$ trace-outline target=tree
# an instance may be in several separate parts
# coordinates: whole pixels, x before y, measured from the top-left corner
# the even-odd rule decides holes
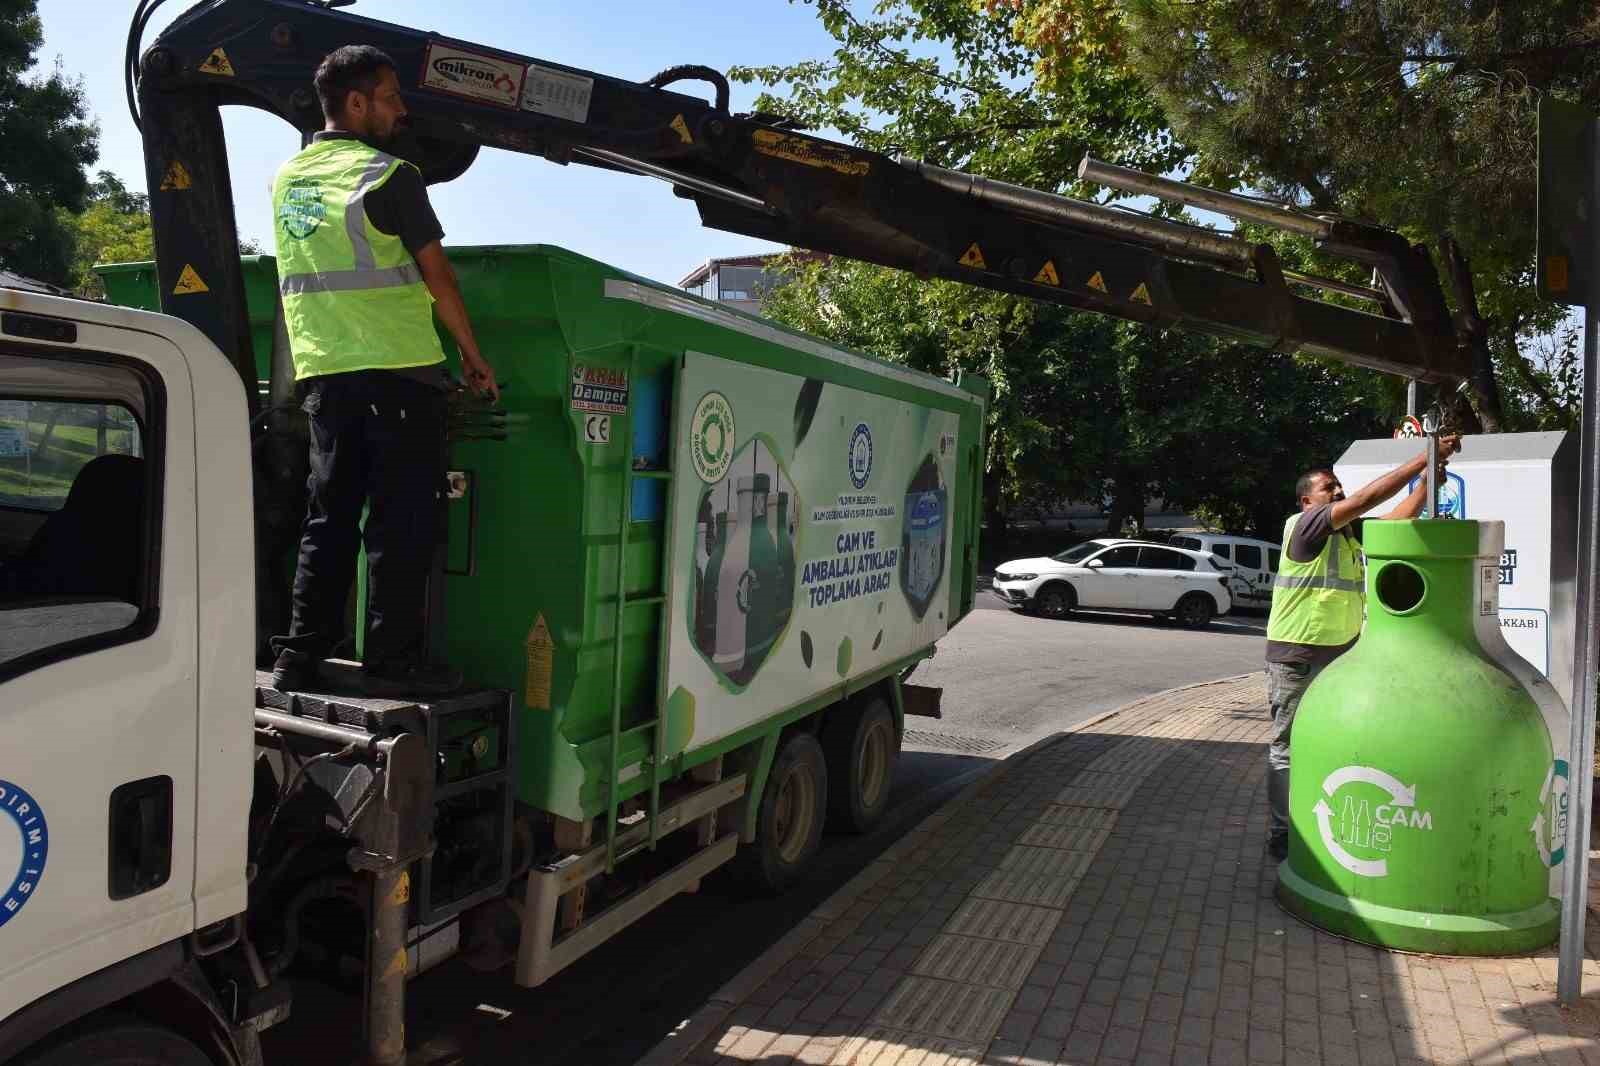
[[[56,208],[78,213],[86,207],[91,187],[84,171],[98,157],[98,130],[87,118],[87,107],[81,84],[67,78],[59,68],[44,77],[27,75],[44,40],[36,0],[0,0],[0,267],[62,286],[70,282],[73,239]]]
[[[105,298],[104,285],[92,268],[97,264],[149,260],[154,256],[152,231],[146,194],[132,192],[111,172],[102,170],[93,184],[86,209],[78,215],[62,209],[58,211],[58,219],[73,237],[73,250],[69,284],[79,295],[98,299]]]
[[[1590,0],[1246,0],[1017,0],[1004,17],[1041,56],[1035,70],[1046,85],[1067,88],[1089,67],[1110,67],[1133,77],[1152,94],[1177,135],[1195,148],[1193,180],[1231,188],[1247,187],[1284,202],[1388,224],[1433,247],[1442,266],[1452,257],[1434,245],[1444,233],[1456,239],[1475,290],[1483,322],[1466,321],[1482,361],[1477,413],[1487,425],[1517,428],[1564,420],[1563,397],[1527,350],[1535,338],[1558,329],[1564,312],[1537,300],[1533,290],[1536,106],[1545,92],[1600,109],[1600,12]],[[1446,286],[1457,314],[1470,313],[1469,300],[1459,283]]]

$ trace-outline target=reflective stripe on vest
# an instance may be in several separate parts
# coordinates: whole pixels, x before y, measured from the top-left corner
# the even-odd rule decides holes
[[[1351,538],[1340,531],[1333,531],[1316,559],[1299,563],[1288,555],[1300,514],[1286,520],[1283,537],[1284,550],[1274,582],[1267,637],[1270,641],[1325,646],[1345,645],[1360,635],[1364,584],[1360,555]]]
[[[284,164],[274,182],[275,232],[282,304],[297,379],[369,369],[395,369],[433,365],[445,358],[433,323],[432,300],[416,263],[399,237],[376,229],[366,214],[365,197],[386,183],[405,162],[351,138],[317,141]]]

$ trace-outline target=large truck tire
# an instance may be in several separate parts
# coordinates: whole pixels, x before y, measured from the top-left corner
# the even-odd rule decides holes
[[[736,851],[733,865],[740,880],[756,891],[775,894],[790,886],[802,873],[819,848],[826,811],[828,772],[825,755],[815,736],[806,732],[795,732],[785,742],[775,758],[760,801],[755,842]]]
[[[829,788],[828,825],[830,829],[860,834],[868,832],[879,822],[888,808],[894,772],[900,749],[900,741],[889,705],[883,697],[875,696],[860,705],[859,713],[843,708],[838,720],[830,722],[824,730],[823,746],[827,761]]]
[[[79,1034],[53,1043],[31,1056],[25,1055],[18,1066],[159,1066],[212,1066],[212,1060],[206,1053],[180,1034],[130,1017],[116,1017]]]

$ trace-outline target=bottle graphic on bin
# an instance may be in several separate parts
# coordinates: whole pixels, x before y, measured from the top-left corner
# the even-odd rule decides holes
[[[732,678],[745,662],[747,630],[744,617],[746,607],[740,603],[740,587],[748,567],[754,490],[753,479],[741,478],[738,483],[737,510],[731,517],[725,514],[726,526],[719,543],[716,576],[713,664],[725,676]]]
[[[944,568],[945,540],[946,491],[942,483],[938,466],[931,453],[924,457],[905,494],[900,568],[902,588],[915,617],[920,620],[927,610],[941,582]]]
[[[763,472],[740,482],[740,514],[745,515],[748,495],[750,519],[749,528],[748,569],[740,578],[739,599],[745,618],[745,660],[734,679],[741,683],[752,677],[767,656],[778,630],[776,619],[781,565],[779,552],[769,522],[770,477]]]
[[[790,531],[788,512],[790,498],[788,493],[778,492],[777,497],[776,524],[775,529],[777,548],[778,576],[775,592],[776,606],[775,610],[774,635],[782,631],[787,624],[792,612],[792,601],[795,576],[795,555],[792,536]]]
[[[705,544],[703,567],[699,572],[699,585],[695,608],[695,642],[704,654],[713,655],[715,650],[717,615],[717,594],[722,556],[727,540],[727,514],[722,512],[711,519],[708,508],[698,536]]]

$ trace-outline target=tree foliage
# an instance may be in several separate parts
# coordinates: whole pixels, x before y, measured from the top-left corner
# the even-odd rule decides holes
[[[132,192],[111,172],[102,170],[93,184],[86,208],[77,215],[63,209],[58,212],[59,220],[72,236],[73,248],[69,284],[78,295],[102,299],[105,294],[100,278],[92,269],[95,264],[150,260],[154,256],[152,231],[146,194]]]
[[[1278,533],[1295,476],[1307,465],[1329,463],[1351,438],[1382,432],[1395,390],[1376,377],[1180,333],[1117,322],[1021,298],[838,259],[787,265],[789,282],[767,295],[765,312],[788,324],[934,373],[981,372],[994,382],[985,506],[991,531],[1004,525],[1004,515],[1070,500],[1109,500],[1115,527],[1155,497],[1210,513],[1233,529]],[[1032,12],[951,0],[886,0],[865,18],[837,0],[818,0],[818,14],[839,45],[829,58],[789,66],[737,69],[733,75],[768,86],[756,107],[840,132],[857,143],[1040,188],[1072,191],[1070,177],[1084,152],[1165,173],[1187,165],[1194,153],[1168,131],[1159,105],[1132,67],[1113,62],[1084,62],[1067,78],[1048,68],[1049,55],[1034,48]]]
[[[36,0],[0,0],[0,267],[56,284],[69,284],[72,275],[73,237],[57,209],[77,214],[87,206],[91,186],[84,170],[98,158],[97,128],[88,120],[83,88],[57,69],[45,76],[29,75],[43,41]]]
[[[1530,428],[1571,419],[1560,381],[1565,370],[1544,365],[1535,339],[1561,329],[1562,309],[1538,301],[1533,288],[1537,103],[1544,93],[1600,110],[1600,10],[1589,0],[1015,0],[1003,16],[1040,55],[1035,68],[1044,86],[1066,90],[1088,70],[1117,69],[1146,87],[1178,136],[1194,149],[1192,180],[1231,188],[1248,187],[1281,201],[1394,226],[1431,248],[1444,233],[1455,237],[1470,264],[1504,401],[1505,428]]]

